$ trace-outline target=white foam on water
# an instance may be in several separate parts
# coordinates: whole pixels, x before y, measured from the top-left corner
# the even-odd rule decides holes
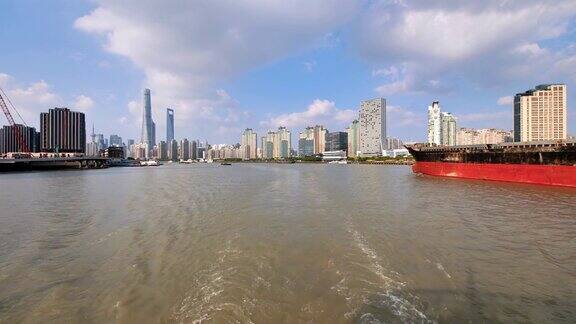
[[[375,317],[373,314],[369,313],[364,313],[366,314],[361,315],[359,322],[363,324],[378,324],[382,323],[381,321],[376,318]]]
[[[225,279],[235,274],[237,270],[235,266],[231,266],[226,262],[229,258],[241,253],[241,251],[232,247],[232,243],[229,239],[222,250],[216,252],[217,257],[217,262],[213,263],[206,269],[199,272],[194,279],[195,283],[181,302],[172,315],[172,320],[179,322],[188,322],[199,323],[212,320],[215,314],[224,310],[229,310],[234,314],[243,319],[243,322],[249,322],[244,313],[241,306],[231,302],[219,303],[215,298],[221,295],[225,291],[226,287],[230,282]]]
[[[362,234],[355,229],[350,222],[347,222],[347,230],[352,236],[356,245],[369,260],[371,271],[380,278],[383,284],[384,293],[378,294],[382,297],[381,303],[393,312],[392,313],[399,317],[404,321],[410,322],[417,320],[427,322],[434,322],[427,318],[425,314],[409,301],[401,297],[396,293],[402,290],[406,283],[392,278],[386,274],[385,268],[381,265],[379,257],[375,250],[370,247],[367,241]],[[364,320],[373,319],[379,322],[370,321],[369,323],[380,323],[371,313],[362,314],[360,319],[364,324]]]
[[[452,278],[450,274],[447,272],[442,264],[438,262],[437,264],[436,262],[436,265],[439,271],[440,270],[445,276],[446,274],[446,277],[450,279]]]

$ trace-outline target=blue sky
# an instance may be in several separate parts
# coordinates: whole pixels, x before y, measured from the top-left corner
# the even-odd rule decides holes
[[[235,0],[199,1],[111,0],[83,1],[61,0],[3,0],[0,15],[0,83],[29,124],[37,126],[39,112],[55,106],[66,106],[87,112],[88,128],[94,123],[97,132],[138,139],[140,133],[141,93],[144,86],[152,89],[153,112],[159,141],[165,137],[165,109],[170,106],[175,112],[177,138],[207,139],[212,143],[236,143],[243,128],[250,127],[261,133],[283,124],[292,130],[294,143],[298,132],[307,125],[325,124],[330,131],[342,130],[356,116],[360,100],[378,97],[387,98],[389,135],[406,140],[425,140],[426,108],[434,100],[440,100],[442,108],[457,115],[461,127],[483,127],[512,128],[511,96],[541,83],[561,82],[568,85],[569,133],[576,134],[576,115],[573,107],[576,76],[576,2],[572,1],[489,0],[478,3],[442,0],[364,1],[341,0],[293,1]]]

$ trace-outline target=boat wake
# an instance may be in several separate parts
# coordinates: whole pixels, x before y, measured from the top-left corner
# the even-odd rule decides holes
[[[388,270],[383,266],[380,258],[376,251],[370,247],[365,237],[348,221],[346,228],[352,237],[356,247],[359,249],[368,261],[368,267],[373,274],[378,278],[378,282],[372,283],[378,291],[369,296],[364,295],[362,299],[364,304],[369,304],[370,311],[366,311],[357,308],[347,315],[357,317],[360,323],[380,323],[378,314],[373,314],[373,309],[377,309],[376,313],[383,313],[394,317],[404,322],[416,322],[434,323],[434,321],[428,319],[426,315],[410,300],[416,300],[418,298],[402,290],[406,284],[400,280],[395,278],[398,274]],[[344,279],[334,288],[338,291],[343,292],[349,292],[349,288],[345,287],[346,280]],[[346,300],[351,300],[350,295]]]

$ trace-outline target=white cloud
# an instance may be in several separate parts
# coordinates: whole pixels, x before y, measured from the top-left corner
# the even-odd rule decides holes
[[[255,0],[243,1],[173,2],[146,0],[130,0],[124,1],[98,0],[96,10],[76,20],[75,27],[86,32],[103,36],[104,48],[108,51],[128,58],[145,73],[144,85],[153,90],[153,108],[158,114],[167,106],[176,108],[176,122],[207,132],[215,129],[205,121],[216,120],[224,121],[230,112],[239,108],[234,100],[222,98],[215,88],[217,83],[238,75],[254,67],[280,59],[305,48],[326,45],[329,34],[337,27],[350,19],[359,5],[353,0],[295,1],[267,1]],[[156,125],[165,125],[162,117]]]
[[[501,97],[497,100],[497,104],[499,105],[508,106],[513,104],[514,98],[513,96],[503,96],[505,97]]]
[[[337,110],[334,116],[334,119],[339,122],[348,124],[352,122],[353,120],[358,118],[358,112],[354,110],[350,109],[346,109],[342,110]]]
[[[391,67],[376,69],[372,70],[372,76],[381,76],[397,78],[398,77],[400,73],[399,69],[395,66],[389,66]]]
[[[0,85],[3,89],[10,100],[25,121],[29,125],[38,125],[39,121],[39,113],[55,106],[62,105],[63,100],[51,90],[49,84],[42,80],[30,83],[29,85],[21,85],[12,77],[8,74],[0,73]],[[18,116],[12,111],[16,123],[22,123]],[[7,101],[6,105],[11,105]]]
[[[401,1],[377,1],[370,3],[356,24],[354,38],[363,56],[375,63],[404,67],[403,71],[384,69],[377,69],[371,74],[388,77],[387,81],[375,90],[385,95],[400,93],[428,92],[449,89],[450,83],[439,89],[431,81],[445,82],[451,78],[489,86],[523,77],[529,83],[539,83],[543,77],[555,79],[568,77],[573,78],[576,67],[576,54],[568,48],[556,51],[542,47],[541,42],[566,35],[569,24],[576,15],[576,2],[569,0],[546,2],[533,0],[517,1],[499,1],[466,2],[405,0]],[[557,68],[563,61],[564,69]],[[541,71],[551,71],[543,76]]]
[[[395,81],[389,83],[383,84],[379,86],[375,89],[378,94],[382,96],[388,96],[393,95],[399,93],[403,93],[410,92],[411,90],[411,85],[409,81],[410,80],[404,79],[403,80]]]
[[[425,116],[421,113],[416,113],[411,110],[402,107],[390,105],[391,106],[387,106],[387,123],[393,131],[397,126],[403,127],[407,126],[411,126],[422,125],[425,120]]]
[[[273,128],[283,126],[290,128],[303,128],[310,125],[321,124],[327,127],[337,127],[342,128],[346,126],[357,117],[357,112],[350,109],[338,109],[333,101],[320,99],[316,99],[307,107],[306,111],[289,113],[280,115],[261,122],[260,124],[265,127]]]
[[[94,105],[94,101],[90,97],[83,95],[79,95],[81,96],[77,96],[75,101],[72,107],[77,110],[84,112],[86,112],[91,109]]]

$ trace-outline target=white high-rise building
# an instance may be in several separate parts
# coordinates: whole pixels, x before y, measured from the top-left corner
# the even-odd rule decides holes
[[[442,112],[438,101],[434,101],[431,106],[428,107],[428,143],[439,145],[452,146],[457,145],[457,118],[450,113],[446,112]]]
[[[358,120],[354,120],[346,130],[348,134],[348,146],[347,153],[348,157],[356,157],[358,153],[359,143],[359,136],[358,132],[359,126],[359,122]]]
[[[284,127],[279,127],[277,132],[269,131],[265,136],[261,137],[262,158],[267,159],[277,159],[288,158],[292,155],[291,138],[291,132]]]
[[[431,106],[428,107],[428,143],[434,144],[441,145],[442,141],[441,138],[442,134],[441,129],[442,125],[441,120],[441,113],[439,103],[438,101],[434,101]]]
[[[292,149],[291,144],[291,132],[284,127],[281,126],[276,133],[274,144],[274,158],[290,158]]]
[[[386,149],[386,101],[382,98],[378,98],[361,102],[359,121],[359,151],[361,156],[381,156]]]
[[[447,112],[441,112],[442,122],[442,145],[453,146],[457,144],[457,125],[456,118],[451,114]]]
[[[252,129],[248,128],[243,132],[241,139],[241,146],[240,146],[242,154],[243,159],[257,159],[257,134]]]
[[[518,142],[531,141],[560,140],[565,140],[567,137],[567,107],[566,84],[547,84],[537,86],[536,88],[516,95],[514,99],[514,141]]]
[[[270,159],[274,158],[274,143],[275,133],[271,131],[270,130],[267,134],[261,137],[262,145],[261,143],[262,154],[262,158],[265,159]]]

